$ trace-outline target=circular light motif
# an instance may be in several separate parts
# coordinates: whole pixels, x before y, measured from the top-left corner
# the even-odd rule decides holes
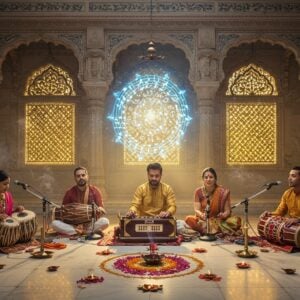
[[[179,147],[181,138],[182,138],[191,119],[188,114],[188,108],[185,97],[185,91],[179,89],[175,83],[171,81],[168,75],[141,75],[137,74],[134,79],[127,84],[121,91],[114,93],[115,99],[115,103],[112,114],[108,118],[112,120],[116,138],[116,142],[124,144],[125,150],[140,161],[146,161],[154,158],[164,160],[174,149]]]

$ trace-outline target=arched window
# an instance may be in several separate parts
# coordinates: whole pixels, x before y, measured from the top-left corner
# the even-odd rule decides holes
[[[45,101],[42,102],[39,96],[55,96],[76,96],[73,85],[73,82],[68,73],[59,67],[49,64],[33,72],[27,81],[25,89],[24,95],[38,97],[40,101],[25,103],[25,164],[30,165],[42,165],[46,164],[59,165],[69,165],[75,163],[75,104],[58,101],[53,102]]]
[[[226,96],[249,96],[253,95],[258,96],[277,96],[278,94],[274,77],[267,72],[263,69],[259,67],[254,64],[249,64],[249,65],[241,68],[232,74],[229,80],[228,88],[226,92]]]
[[[26,86],[24,94],[26,96],[76,96],[73,85],[73,81],[70,77],[68,73],[59,67],[51,64],[47,64],[49,65],[44,66],[33,72],[33,73],[27,80]]]
[[[250,63],[249,65],[241,68],[232,74],[229,80],[228,88],[226,94],[228,96],[242,96],[235,99],[242,100],[237,102],[231,102],[227,101],[226,106],[226,162],[230,165],[273,165],[277,163],[277,107],[276,100],[272,96],[277,96],[278,93],[274,77],[260,67]],[[251,98],[251,96],[259,96],[259,99],[250,102],[247,98]],[[271,96],[271,101],[269,97],[267,102],[262,99],[263,96]]]

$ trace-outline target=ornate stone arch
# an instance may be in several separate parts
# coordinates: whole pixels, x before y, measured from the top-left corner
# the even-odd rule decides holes
[[[138,33],[113,32],[115,33],[108,33],[106,37],[106,46],[107,67],[108,81],[111,82],[113,78],[112,69],[113,64],[115,61],[118,54],[123,50],[127,49],[131,45],[136,44],[136,45],[149,42],[149,35]],[[196,69],[196,40],[194,32],[178,33],[169,33],[154,34],[156,36],[152,39],[157,43],[166,44],[170,44],[179,49],[182,50],[190,64],[189,75],[189,79],[192,83],[195,79]]]
[[[5,59],[7,54],[12,50],[17,48],[23,44],[28,45],[33,42],[43,41],[47,43],[49,42],[55,45],[62,45],[71,50],[74,54],[78,61],[79,68],[78,77],[79,81],[83,81],[83,64],[85,52],[85,47],[84,49],[85,42],[85,38],[84,34],[80,32],[76,33],[65,33],[59,32],[61,33],[37,34],[26,33],[22,34],[9,34],[0,36],[0,40],[4,41],[0,46],[2,57],[0,54],[0,83],[3,78],[2,69],[2,65]]]
[[[219,50],[220,58],[220,66],[222,66],[220,69],[220,79],[223,80],[225,76],[223,69],[223,62],[227,55],[228,51],[232,48],[240,46],[242,44],[248,43],[249,44],[254,43],[259,41],[269,43],[272,45],[279,45],[286,49],[289,49],[295,56],[295,58],[300,66],[300,47],[295,43],[299,42],[296,37],[291,34],[270,34],[262,36],[257,35],[241,34],[236,34],[232,33],[230,34],[219,35],[217,41],[217,49]],[[300,80],[300,73],[299,75],[298,75]]]

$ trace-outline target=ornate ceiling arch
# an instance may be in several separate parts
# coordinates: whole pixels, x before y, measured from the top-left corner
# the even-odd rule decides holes
[[[272,45],[279,45],[286,49],[290,50],[295,56],[295,58],[300,66],[300,45],[299,38],[291,34],[268,34],[263,36],[259,35],[247,34],[233,33],[229,33],[231,34],[218,35],[217,49],[219,50],[220,56],[220,65],[223,66],[223,61],[226,57],[230,49],[234,48],[246,43],[249,44],[254,43],[259,41],[269,43]],[[222,66],[220,69],[220,80],[222,81],[225,77],[224,71]]]
[[[127,49],[131,45],[137,45],[149,42],[149,35],[147,34],[134,33],[122,32],[117,32],[113,33],[108,33],[106,37],[107,42],[106,55],[107,59],[108,81],[111,82],[113,78],[112,68],[118,54],[122,51]],[[183,33],[169,33],[155,34],[153,40],[155,43],[166,44],[170,44],[179,49],[182,50],[190,65],[189,73],[188,77],[191,82],[195,81],[196,63],[196,40],[194,32],[185,32]]]
[[[0,42],[1,40],[0,46],[2,57],[0,54],[0,83],[3,78],[2,69],[2,65],[5,59],[7,54],[12,50],[17,48],[22,45],[28,45],[33,42],[37,42],[41,41],[53,43],[55,45],[62,45],[71,50],[76,58],[79,66],[78,78],[81,82],[83,78],[83,64],[85,52],[85,38],[84,34],[80,32],[76,33],[66,33],[58,32],[60,33],[38,34],[31,33],[29,34],[26,33],[22,34],[0,34]]]

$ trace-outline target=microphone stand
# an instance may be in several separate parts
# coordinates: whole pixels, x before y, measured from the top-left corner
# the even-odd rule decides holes
[[[91,232],[87,238],[87,240],[98,240],[102,238],[102,236],[98,234],[94,233],[94,228],[96,216],[95,211],[95,203],[93,200],[92,205],[92,228]]]
[[[215,241],[216,239],[216,238],[215,234],[211,234],[210,231],[209,217],[210,213],[210,200],[209,195],[206,196],[207,200],[207,204],[205,209],[206,217],[206,231],[205,235],[199,237],[200,240],[205,241]]]
[[[252,251],[248,249],[248,232],[249,226],[248,215],[248,211],[249,201],[270,189],[273,185],[272,184],[268,184],[264,189],[256,193],[251,196],[246,198],[238,203],[232,206],[231,209],[232,209],[240,205],[240,204],[244,204],[244,249],[242,250],[237,250],[236,252],[239,257],[248,258],[253,258],[257,257],[257,253],[256,251]]]
[[[52,257],[52,251],[45,251],[44,249],[45,237],[46,217],[46,205],[49,204],[59,207],[58,205],[50,201],[44,196],[39,192],[35,191],[31,186],[23,184],[22,186],[24,190],[25,190],[34,196],[42,200],[43,221],[43,225],[41,229],[40,251],[31,252],[32,258],[36,258],[40,259],[44,258],[48,258]]]

